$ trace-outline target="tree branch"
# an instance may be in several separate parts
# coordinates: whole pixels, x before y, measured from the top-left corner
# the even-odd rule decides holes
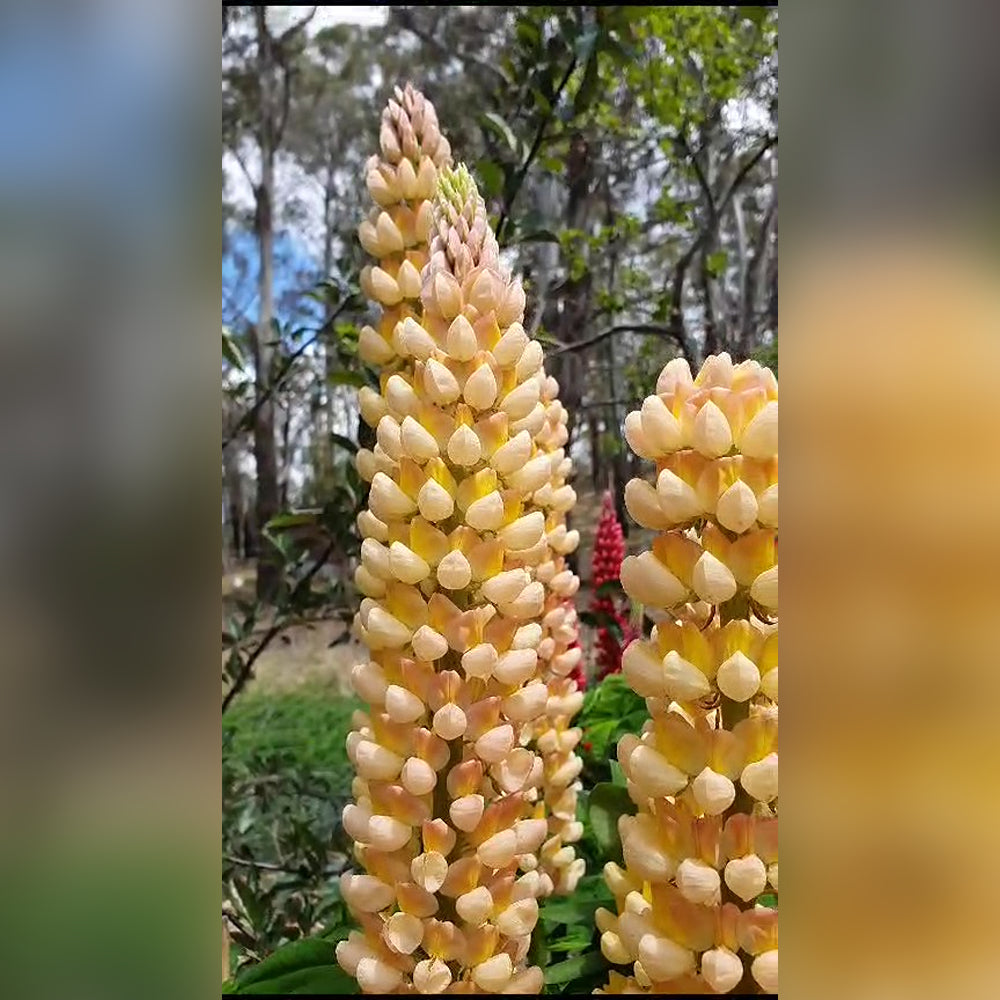
[[[238,694],[242,691],[251,677],[254,664],[270,643],[289,626],[289,622],[279,615],[278,619],[266,632],[257,646],[244,663],[238,675],[224,697],[221,710],[223,714]],[[293,594],[308,585],[321,568],[326,564],[334,550],[336,542],[332,541],[315,561],[307,572],[298,582],[293,589]]]
[[[256,198],[257,182],[250,172],[243,158],[234,144],[229,150],[238,163],[251,187]]]
[[[417,26],[413,19],[411,11],[398,6],[389,8],[391,17],[395,19],[398,25],[432,48],[439,54],[448,58],[458,57],[461,61],[487,71],[498,76],[504,85],[508,86],[510,82],[502,71],[496,66],[471,54],[457,53],[449,49],[445,44],[422,28]]]
[[[718,203],[717,207],[720,214],[724,211],[735,192],[749,173],[760,161],[766,152],[778,143],[777,135],[766,136],[766,138],[758,150],[744,162],[743,166],[739,169]]]
[[[222,448],[224,449],[244,431],[253,426],[253,422],[261,407],[280,389],[297,359],[311,346],[317,342],[323,330],[318,330],[286,358],[281,369],[257,397],[253,405],[238,421],[231,432],[223,439]],[[333,322],[347,307],[352,299],[348,295],[327,318],[326,326]]]
[[[594,336],[577,342],[560,344],[547,352],[551,356],[578,351],[592,347],[611,337],[621,333],[630,332],[646,336],[657,336],[673,338],[683,350],[687,351],[687,346],[675,327],[667,324],[621,324],[609,328]]]
[[[498,243],[500,243],[515,200],[524,183],[527,172],[540,149],[547,129],[555,115],[555,111],[564,90],[577,65],[577,58],[573,56],[567,69],[554,92],[549,111],[540,124],[531,147],[524,161],[519,168],[514,180],[509,197],[505,197],[504,205],[499,217],[495,232]]]
[[[239,866],[252,868],[263,871],[293,874],[302,874],[304,866],[295,866],[257,861],[252,859],[223,854],[223,860],[228,863]],[[341,874],[347,865],[346,861],[342,866],[330,866],[321,873],[326,877],[333,877]]]

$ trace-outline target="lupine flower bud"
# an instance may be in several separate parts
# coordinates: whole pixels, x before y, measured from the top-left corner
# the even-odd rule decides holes
[[[612,974],[607,992],[727,993],[741,986],[747,969],[763,992],[777,992],[777,912],[756,903],[769,884],[777,892],[777,630],[761,618],[777,614],[777,381],[755,361],[734,365],[727,355],[709,358],[695,378],[680,358],[664,367],[653,395],[625,419],[625,435],[636,455],[657,464],[652,480],[637,479],[626,485],[625,500],[630,517],[659,533],[650,550],[622,561],[622,587],[658,621],[649,639],[636,639],[623,651],[623,672],[635,691],[647,699],[651,719],[641,735],[622,738],[617,754],[639,813],[620,820],[625,869],[608,865],[604,877],[616,898],[618,913],[599,917],[604,955],[617,964],[632,966],[630,978]]]

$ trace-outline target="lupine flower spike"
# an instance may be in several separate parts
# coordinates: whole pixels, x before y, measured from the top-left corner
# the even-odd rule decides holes
[[[357,232],[362,246],[378,263],[362,269],[361,286],[366,297],[384,308],[379,327],[364,326],[359,335],[359,354],[366,363],[382,368],[404,357],[398,337],[401,320],[419,315],[420,276],[428,257],[428,244],[433,222],[432,205],[439,170],[451,164],[450,143],[441,135],[434,106],[408,84],[405,89],[398,89],[382,115],[380,134],[381,156],[373,156],[366,165],[368,189],[375,205]],[[378,423],[379,408],[376,392],[361,390],[362,413],[373,426]]]
[[[343,876],[341,893],[362,927],[337,947],[338,960],[367,993],[539,993],[543,971],[525,963],[546,877],[540,870],[542,847],[551,837],[540,799],[546,764],[529,746],[532,725],[550,710],[551,688],[538,675],[547,589],[536,575],[552,541],[538,492],[549,485],[548,505],[562,509],[570,497],[552,486],[553,456],[535,442],[551,419],[554,390],[541,371],[540,351],[520,326],[525,294],[502,267],[481,199],[464,167],[454,172],[435,160],[441,140],[428,102],[407,90],[386,112],[381,139],[385,159],[408,177],[406,165],[431,163],[436,173],[429,258],[420,275],[419,295],[412,297],[405,257],[379,269],[396,283],[399,299],[374,267],[367,284],[387,310],[377,335],[394,353],[382,352],[381,392],[368,398],[379,444],[357,463],[371,486],[368,509],[358,521],[364,538],[358,582],[364,596],[354,632],[367,645],[371,659],[353,670],[354,685],[370,709],[358,715],[346,749],[357,774],[343,819],[360,872]]]
[[[778,993],[778,929],[776,908],[762,904],[761,896],[778,890],[777,529],[778,384],[772,373],[751,360],[735,366],[726,354],[710,357],[694,379],[685,360],[673,360],[660,374],[655,393],[626,418],[626,437],[635,453],[656,464],[655,482],[633,479],[625,491],[628,512],[638,524],[660,532],[650,550],[624,560],[620,579],[631,598],[662,612],[649,640],[634,640],[624,652],[623,669],[631,687],[647,699],[651,720],[640,737],[623,736],[617,754],[638,812],[619,821],[625,865],[607,864],[604,874],[617,902],[617,913],[597,911],[603,953],[614,964],[631,966],[631,976],[613,975],[603,993]]]
[[[591,574],[591,584],[595,592],[590,611],[614,624],[620,633],[620,639],[608,624],[598,625],[595,656],[598,679],[602,679],[609,674],[621,672],[622,649],[636,636],[634,630],[615,597],[609,594],[598,594],[599,589],[605,584],[619,581],[622,562],[625,555],[625,539],[617,515],[612,494],[609,490],[604,494],[601,514],[595,535]]]

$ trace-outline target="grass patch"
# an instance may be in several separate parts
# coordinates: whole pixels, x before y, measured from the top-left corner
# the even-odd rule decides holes
[[[353,775],[344,744],[351,727],[351,716],[362,704],[359,699],[333,696],[328,689],[305,690],[276,694],[250,691],[236,700],[223,717],[222,734],[224,763],[237,769],[260,773],[293,771],[325,776],[334,790],[348,794]]]

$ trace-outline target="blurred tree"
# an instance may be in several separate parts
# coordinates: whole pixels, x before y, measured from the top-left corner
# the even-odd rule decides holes
[[[232,8],[225,21],[223,97],[223,135],[230,152],[241,166],[252,188],[255,212],[253,226],[259,249],[257,321],[249,331],[253,364],[255,396],[253,421],[254,455],[256,466],[256,517],[258,525],[268,524],[281,508],[275,438],[275,407],[272,395],[275,344],[273,266],[275,163],[288,119],[297,57],[301,52],[305,28],[316,11],[312,8],[280,33],[271,33],[265,6]],[[264,541],[258,554],[257,593],[261,602],[274,603],[282,577],[281,553],[273,546]],[[259,169],[254,173],[248,164],[251,153],[259,161]]]

